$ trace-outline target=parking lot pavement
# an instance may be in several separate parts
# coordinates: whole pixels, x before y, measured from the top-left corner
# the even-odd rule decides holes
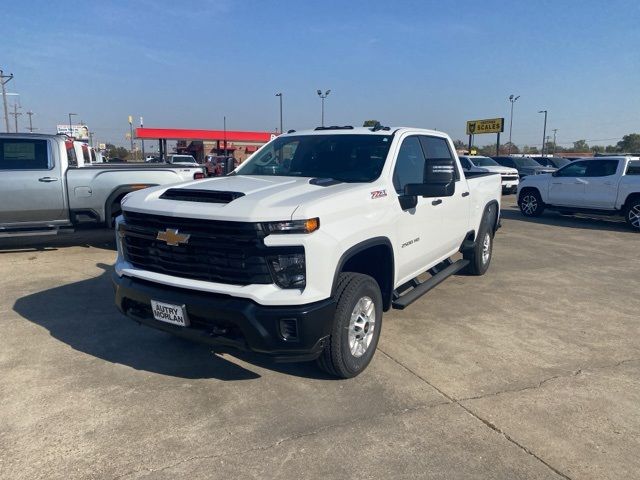
[[[0,479],[59,478],[395,478],[544,478],[597,479],[640,478],[640,356],[638,236],[616,221],[564,217],[551,213],[534,220],[523,219],[516,210],[513,197],[506,197],[502,230],[497,233],[492,267],[485,277],[454,276],[406,310],[386,313],[379,349],[370,368],[357,379],[342,381],[327,378],[311,365],[275,365],[256,359],[214,355],[208,349],[132,323],[115,311],[110,277],[114,253],[111,232],[86,231],[53,239],[0,240]]]

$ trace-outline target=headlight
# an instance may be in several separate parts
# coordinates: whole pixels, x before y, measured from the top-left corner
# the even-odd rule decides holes
[[[306,285],[305,253],[296,253],[294,254],[288,254],[268,256],[267,260],[272,271],[276,284],[282,288],[291,289],[303,289]]]
[[[263,227],[267,233],[311,233],[319,228],[319,218],[313,218],[305,220],[283,221],[263,223]]]

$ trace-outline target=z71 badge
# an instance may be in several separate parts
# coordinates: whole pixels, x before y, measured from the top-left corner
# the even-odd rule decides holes
[[[371,199],[373,199],[385,197],[387,196],[387,194],[386,190],[377,190],[379,191],[375,191],[371,192]]]

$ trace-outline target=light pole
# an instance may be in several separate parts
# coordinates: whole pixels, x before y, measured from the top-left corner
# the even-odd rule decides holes
[[[280,92],[275,94],[276,97],[279,97],[279,103],[280,123],[280,133],[283,134],[283,105],[282,100],[283,96],[282,92]]]
[[[321,108],[321,126],[324,127],[324,101],[326,97],[330,94],[331,90],[325,90],[327,91],[323,94],[321,90],[319,88],[317,91],[318,96],[321,98],[322,107]]]
[[[69,136],[72,137],[73,137],[72,120],[71,116],[76,116],[79,114],[75,113],[68,113],[69,123]]]
[[[542,142],[542,147],[541,154],[544,158],[545,154],[545,144],[546,134],[547,116],[548,112],[547,110],[543,110],[538,112],[539,113],[544,113],[544,124]]]
[[[511,154],[512,142],[512,135],[513,115],[514,103],[521,97],[519,96],[514,96],[512,93],[509,97],[509,100],[511,104],[510,122],[509,137],[509,143],[508,152],[509,156]]]
[[[559,129],[553,129],[553,152],[552,156],[555,156],[556,148],[556,134],[558,130]]]

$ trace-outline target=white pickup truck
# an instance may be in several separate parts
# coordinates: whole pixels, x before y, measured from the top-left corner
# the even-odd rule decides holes
[[[317,359],[322,368],[334,375],[348,379],[362,372],[373,356],[381,330],[383,311],[393,308],[403,309],[449,276],[461,270],[478,275],[485,274],[491,259],[494,233],[499,224],[501,175],[482,173],[465,176],[450,138],[441,132],[410,128],[376,128],[328,127],[282,135],[267,144],[229,175],[169,188],[161,187],[128,194],[122,201],[123,215],[117,219],[117,256],[114,278],[117,308],[135,321],[184,337],[212,344],[217,351],[245,350],[267,354],[279,361],[303,361]],[[455,260],[451,257],[462,252],[462,258]]]
[[[633,230],[640,231],[640,160],[636,157],[598,157],[591,159],[586,159],[575,161],[551,174],[525,176],[521,181],[518,191],[518,204],[523,215],[530,217],[541,215],[545,209],[556,210],[564,214],[585,213],[605,215],[622,215]]]
[[[0,134],[0,237],[51,234],[84,222],[113,225],[113,221],[120,212],[120,199],[129,192],[151,186],[177,183],[204,177],[203,168],[174,167],[139,164],[84,164],[82,155],[78,156],[79,145],[62,135],[10,134]]]

